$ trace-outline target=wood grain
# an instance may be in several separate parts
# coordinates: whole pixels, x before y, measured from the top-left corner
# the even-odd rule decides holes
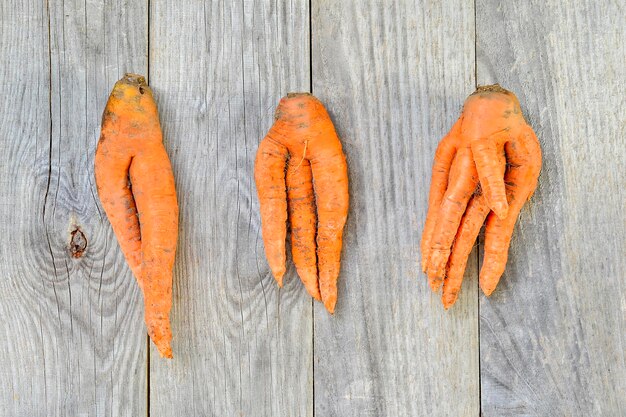
[[[475,254],[470,262],[460,299],[451,311],[444,311],[438,294],[432,294],[419,267],[419,242],[426,213],[431,164],[437,144],[458,116],[464,97],[474,89],[474,9],[468,2],[446,3],[431,1],[346,1],[338,2],[314,0],[312,5],[313,92],[327,105],[347,154],[350,177],[351,206],[345,239],[337,309],[334,317],[330,317],[319,304],[315,306],[314,376],[316,416],[476,416],[479,412],[477,284]]]
[[[625,318],[626,292],[623,283],[626,261],[624,174],[626,170],[625,138],[626,134],[626,70],[624,65],[626,29],[626,16],[623,1],[584,1],[506,2],[479,0],[477,4],[478,59],[478,79],[481,84],[497,82],[517,93],[528,121],[536,130],[543,148],[544,164],[536,194],[521,214],[511,247],[508,267],[497,290],[490,299],[481,298],[480,312],[482,407],[485,416],[626,416]]]
[[[253,177],[254,158],[258,144],[273,122],[273,113],[280,97],[291,91],[306,91],[309,87],[309,18],[308,1],[279,2],[269,1],[245,2],[151,0],[150,79],[159,105],[166,146],[173,163],[180,205],[181,228],[174,281],[173,328],[174,361],[160,360],[153,348],[150,363],[150,416],[208,416],[312,416],[312,303],[290,264],[284,288],[279,291],[266,263],[260,231],[260,217]]]
[[[67,416],[72,415],[117,416],[146,414],[146,344],[140,294],[98,204],[93,179],[93,152],[98,138],[101,113],[112,84],[126,70],[147,71],[147,7],[144,1],[108,1],[104,5],[66,0],[45,2],[3,2],[0,7],[1,59],[0,71],[4,94],[0,123],[0,149],[4,158],[0,168],[0,240],[0,351],[0,414],[14,416]]]

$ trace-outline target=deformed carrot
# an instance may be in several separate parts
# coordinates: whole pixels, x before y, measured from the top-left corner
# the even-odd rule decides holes
[[[465,102],[462,113],[450,132],[441,142],[435,156],[427,217],[422,238],[422,268],[427,274],[432,289],[437,291],[443,282],[443,302],[446,309],[455,302],[460,288],[467,259],[486,216],[485,257],[480,277],[481,287],[487,296],[491,294],[505,269],[509,244],[515,223],[523,205],[535,189],[541,166],[541,152],[538,141],[532,129],[525,121],[518,101],[514,94],[497,85],[491,85],[478,88]]]
[[[276,112],[275,123],[260,144],[255,163],[255,179],[260,203],[263,237],[267,259],[275,279],[281,286],[285,268],[285,245],[287,221],[287,208],[289,199],[289,218],[292,228],[292,244],[295,263],[299,274],[310,294],[317,298],[317,287],[327,310],[333,314],[337,298],[337,279],[339,274],[343,232],[349,204],[347,166],[340,142],[329,116],[321,102],[308,93],[292,93],[281,99]],[[315,223],[315,213],[317,218],[316,242],[317,276],[314,275],[313,263],[315,247],[312,240],[313,232],[310,225]],[[314,190],[316,212],[312,212],[311,190]],[[285,176],[285,169],[289,159],[289,167]],[[313,187],[308,185],[311,180]]]
[[[136,74],[126,74],[114,87],[104,111],[100,138],[95,156],[95,175],[99,197],[126,259],[144,294],[145,319],[149,335],[163,357],[172,358],[171,341],[172,337],[169,318],[172,300],[172,272],[176,249],[178,222],[178,208],[173,175],[169,159],[162,143],[162,136],[156,104],[144,77]]]

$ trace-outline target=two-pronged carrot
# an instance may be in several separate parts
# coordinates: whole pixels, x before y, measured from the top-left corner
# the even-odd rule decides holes
[[[178,208],[173,175],[169,159],[162,143],[162,136],[156,104],[144,77],[134,74],[126,74],[114,87],[103,114],[101,134],[95,156],[95,172],[98,194],[126,259],[144,294],[145,319],[149,335],[163,357],[172,358],[171,341],[172,337],[169,318],[172,301],[172,271],[176,249],[178,225]]]

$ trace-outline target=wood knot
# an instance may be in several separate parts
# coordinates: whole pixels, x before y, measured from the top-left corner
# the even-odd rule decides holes
[[[82,257],[87,247],[87,240],[83,232],[78,227],[71,232],[71,237],[69,247],[72,258],[78,258]]]

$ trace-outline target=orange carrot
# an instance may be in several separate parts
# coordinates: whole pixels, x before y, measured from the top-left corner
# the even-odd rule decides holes
[[[169,318],[172,300],[172,272],[176,248],[178,224],[178,209],[173,175],[170,162],[162,143],[162,136],[156,104],[144,77],[136,74],[127,74],[114,85],[103,115],[101,133],[95,157],[95,175],[99,197],[126,259],[144,294],[145,319],[149,335],[163,357],[172,358],[170,323]]]
[[[339,275],[343,230],[347,217],[349,200],[347,166],[340,142],[329,116],[321,102],[308,93],[290,93],[281,100],[276,111],[275,123],[260,144],[255,163],[255,179],[260,203],[263,237],[267,259],[275,279],[281,286],[285,268],[285,247],[288,197],[290,203],[289,218],[292,228],[292,248],[297,269],[310,294],[316,298],[318,287],[323,302],[327,310],[333,314],[337,298],[337,279]],[[314,247],[312,239],[314,232],[311,228],[317,214],[317,266],[313,269]],[[311,188],[314,191],[316,213],[312,211]],[[285,176],[285,168],[289,158],[289,167]],[[313,187],[308,186],[311,174]]]
[[[449,134],[441,142],[435,156],[429,200],[429,208],[422,238],[422,268],[427,274],[432,289],[437,291],[443,282],[444,289],[442,297],[445,308],[449,308],[456,300],[461,284],[467,260],[484,219],[488,216],[485,237],[485,259],[481,273],[481,287],[488,296],[493,291],[506,265],[507,253],[514,226],[522,206],[534,191],[541,166],[541,151],[535,135],[524,119],[517,99],[514,94],[495,84],[478,88],[466,101],[461,115]]]

